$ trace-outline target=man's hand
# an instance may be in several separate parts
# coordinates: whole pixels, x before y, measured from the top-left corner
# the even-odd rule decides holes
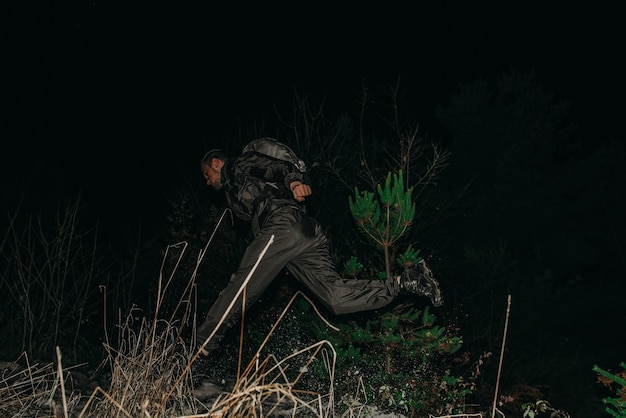
[[[293,193],[294,199],[299,202],[303,202],[307,196],[311,195],[312,193],[311,187],[309,185],[302,183],[298,181],[295,181],[290,184],[290,188]]]

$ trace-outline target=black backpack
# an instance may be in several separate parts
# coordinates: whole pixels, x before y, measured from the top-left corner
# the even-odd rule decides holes
[[[305,162],[297,156],[291,148],[275,139],[268,137],[264,137],[252,141],[245,146],[243,150],[243,154],[250,153],[260,154],[271,159],[285,161],[293,165],[303,176],[305,183],[309,183],[308,179],[307,168]],[[264,193],[258,196],[253,204],[256,206],[262,201],[269,198],[274,194],[270,191],[273,189],[283,190],[284,194],[288,192],[283,185],[271,185],[268,183],[265,187]],[[271,203],[266,205],[264,209],[259,215],[257,221],[262,224],[270,209]]]
[[[295,166],[298,171],[307,177],[307,168],[305,162],[297,156],[295,152],[291,148],[275,139],[268,137],[264,137],[252,141],[245,146],[243,150],[243,154],[251,152],[258,153],[271,158],[288,162]]]

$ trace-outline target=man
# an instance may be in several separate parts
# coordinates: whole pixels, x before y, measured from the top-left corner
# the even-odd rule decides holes
[[[246,287],[246,306],[253,304],[284,267],[311,292],[322,305],[334,314],[345,314],[381,308],[390,303],[403,292],[410,292],[430,297],[435,307],[443,304],[438,284],[424,263],[418,266],[422,272],[412,269],[406,270],[401,276],[384,280],[345,279],[340,276],[332,262],[325,235],[317,221],[307,215],[301,203],[313,193],[302,174],[290,163],[255,152],[247,152],[232,160],[220,150],[212,150],[205,154],[201,161],[201,169],[208,185],[217,190],[224,190],[228,205],[238,218],[251,223],[253,237],[244,254],[237,270],[231,277],[229,283],[210,309],[204,322],[197,330],[197,341],[201,347],[211,335],[227,310],[273,235],[274,241],[267,249]],[[217,347],[226,329],[231,327],[240,315],[242,304],[240,299],[233,305],[223,324],[204,348],[205,354]]]

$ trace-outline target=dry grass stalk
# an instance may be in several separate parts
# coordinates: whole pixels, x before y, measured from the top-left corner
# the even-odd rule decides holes
[[[267,356],[263,362],[256,361],[258,357],[253,360],[239,377],[230,393],[219,397],[203,417],[217,417],[226,416],[234,418],[260,417],[269,416],[280,411],[281,416],[290,413],[293,417],[307,414],[312,417],[328,417],[332,407],[332,402],[324,402],[324,397],[318,393],[310,391],[296,389],[296,384],[306,369],[305,366],[299,370],[296,377],[289,380],[289,361],[301,355],[310,355],[308,363],[312,360],[326,342],[320,342],[297,352],[279,361],[272,355]],[[331,395],[327,398],[332,400]]]
[[[124,321],[120,320],[118,326],[119,335],[117,348],[113,348],[108,339],[104,345],[108,355],[103,364],[108,364],[111,371],[110,389],[106,391],[99,387],[95,389],[81,412],[80,417],[95,416],[100,417],[134,416],[155,417],[161,414],[165,416],[175,416],[197,410],[197,402],[193,395],[193,385],[189,375],[171,391],[171,399],[166,396],[189,362],[189,350],[184,341],[180,336],[180,325],[172,318],[168,321],[158,319],[165,293],[174,278],[174,272],[170,273],[163,286],[163,264],[159,278],[157,301],[154,317],[151,321],[143,317],[140,309],[133,309],[126,317]],[[181,249],[174,265],[178,266],[187,246],[185,242],[168,247],[164,258],[168,257],[172,248]],[[176,311],[182,306],[188,309],[188,304],[181,301],[188,301],[191,286],[187,286]],[[183,319],[188,314],[185,309]]]
[[[494,394],[494,399],[492,405],[492,409],[491,418],[496,418],[496,411],[502,418],[504,415],[501,411],[497,409],[497,402],[499,386],[502,369],[502,367],[508,329],[508,324],[510,312],[511,302],[511,295],[509,294],[507,298],[507,307],[504,327],[502,343],[500,356],[499,361]]]
[[[58,361],[57,366],[57,376],[59,384],[61,391],[61,397],[63,405],[63,409],[64,417],[68,418],[68,407],[67,398],[65,390],[65,382],[63,374],[63,369],[61,360],[62,356],[59,346],[56,347],[57,361]]]
[[[0,393],[0,411],[4,414],[10,414],[23,409],[33,406],[38,407],[46,403],[52,392],[52,384],[54,380],[54,372],[51,364],[38,368],[37,365],[30,365],[27,354],[25,352],[22,356],[26,363],[26,368],[21,370],[18,364],[19,359],[12,363],[6,363],[3,368],[2,373]]]
[[[359,377],[357,381],[357,387],[354,396],[345,395],[342,401],[349,407],[340,418],[359,418],[362,416],[367,405],[367,393],[365,389],[362,377]],[[363,402],[361,402],[361,398],[365,398]]]
[[[9,352],[27,351],[32,356],[43,358],[61,341],[74,352],[79,348],[79,336],[85,321],[85,313],[90,312],[96,294],[93,283],[104,279],[103,258],[98,244],[97,227],[94,231],[84,230],[78,223],[80,199],[76,199],[63,209],[59,208],[48,216],[32,215],[24,217],[16,215],[10,219],[10,223],[2,242],[0,256],[7,266],[0,280],[0,304],[9,305],[13,308],[4,313],[3,345],[10,347]]]
[[[52,363],[39,368],[37,364],[31,365],[26,353],[23,353],[15,362],[2,364],[0,382],[0,416],[10,416],[15,418],[24,417],[31,417],[35,413],[42,415],[54,415],[64,413],[78,403],[80,397],[73,393],[69,393],[69,399],[63,386],[60,398],[56,396],[60,381],[64,379],[61,375],[61,368],[56,374]],[[23,360],[27,367],[23,368],[18,365]],[[62,405],[57,404],[61,401]]]
[[[152,320],[141,317],[141,310],[133,309],[118,325],[119,337],[116,349],[107,340],[104,345],[108,354],[103,364],[108,364],[112,373],[108,390],[96,387],[80,411],[78,417],[217,417],[268,417],[274,414],[323,418],[334,416],[333,384],[336,354],[330,342],[322,341],[297,351],[280,360],[270,354],[261,362],[260,353],[298,295],[305,297],[329,327],[335,328],[322,318],[313,303],[299,291],[295,294],[246,368],[238,374],[236,382],[231,392],[218,397],[210,407],[206,407],[194,397],[192,375],[189,371],[195,358],[181,337],[180,332],[188,315],[189,303],[192,286],[188,286],[176,310],[184,306],[183,321],[160,320],[157,311]],[[0,412],[8,412],[13,417],[33,416],[33,411],[46,404],[54,416],[67,415],[77,407],[77,397],[67,398],[60,351],[57,350],[58,372],[54,372],[53,364],[39,370],[33,366],[2,378],[0,393]],[[297,388],[298,384],[315,359],[321,359],[329,377],[327,394]],[[173,279],[173,272],[166,281],[165,286],[161,286],[161,272],[156,307],[161,308],[164,293]],[[59,387],[62,402],[60,407],[54,398]]]
[[[333,328],[321,315],[310,299],[301,292],[296,292],[287,305],[258,349],[255,355],[248,365],[237,377],[236,383],[231,391],[218,397],[207,413],[192,417],[222,417],[241,418],[270,416],[278,411],[283,415],[289,413],[293,416],[306,416],[324,418],[334,415],[333,383],[336,360],[336,353],[329,341],[321,341],[294,352],[281,360],[270,354],[261,362],[261,352],[297,297],[301,296],[308,300],[322,320],[328,325]],[[329,377],[328,394],[322,395],[320,393],[296,388],[298,383],[316,358],[322,358]],[[296,372],[291,371],[292,363],[302,364]],[[332,358],[327,354],[332,351]],[[325,346],[330,350],[322,350]]]
[[[259,361],[261,350],[298,295],[305,296],[298,292],[291,300],[250,363],[239,375],[231,392],[218,397],[210,407],[203,406],[193,395],[193,385],[191,367],[198,355],[191,356],[189,348],[180,337],[181,324],[177,328],[174,321],[159,320],[156,314],[151,324],[146,318],[137,323],[138,310],[131,312],[119,326],[120,336],[117,350],[107,343],[108,361],[112,373],[109,391],[96,388],[79,416],[116,417],[120,416],[135,417],[185,416],[189,417],[265,417],[287,407],[293,416],[300,416],[307,412],[308,416],[321,418],[331,416],[333,408],[332,377],[336,360],[334,350],[328,342],[322,341],[293,353],[280,361],[270,354],[263,361]],[[321,357],[329,372],[329,394],[323,395],[295,387],[316,356]],[[164,286],[159,285],[157,307],[161,306],[162,296],[172,279],[171,275]],[[297,372],[293,371],[293,363],[304,364]],[[193,300],[187,293],[182,299]],[[321,350],[327,345],[331,350]],[[199,415],[198,410],[208,410]],[[329,351],[334,355],[328,356]]]
[[[127,416],[136,416],[139,410],[144,417],[156,417],[163,411],[165,416],[174,416],[196,410],[197,406],[193,394],[193,385],[189,377],[173,391],[172,399],[165,405],[165,395],[189,361],[188,351],[175,326],[164,321],[158,321],[151,325],[146,319],[141,320],[138,330],[133,332],[133,313],[131,313],[124,324],[120,326],[121,334],[119,348],[114,350],[110,345],[105,344],[108,354],[108,360],[112,365],[110,387],[105,397],[97,400],[91,399],[82,411],[80,416],[114,417],[121,413]],[[99,388],[92,393],[92,398],[104,392]]]

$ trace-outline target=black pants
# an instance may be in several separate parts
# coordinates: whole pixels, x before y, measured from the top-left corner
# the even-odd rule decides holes
[[[345,314],[381,308],[393,301],[400,291],[399,284],[394,279],[380,280],[344,279],[338,274],[330,256],[326,237],[318,223],[297,207],[285,206],[270,214],[244,253],[238,269],[231,277],[229,283],[209,310],[205,322],[197,329],[198,343],[202,344],[211,334],[227,309],[273,234],[274,240],[267,250],[246,287],[246,307],[252,305],[280,272],[285,267],[307,288],[324,307],[334,314]],[[240,295],[219,331],[212,340],[217,343],[227,328],[231,327],[241,314],[242,304]]]

